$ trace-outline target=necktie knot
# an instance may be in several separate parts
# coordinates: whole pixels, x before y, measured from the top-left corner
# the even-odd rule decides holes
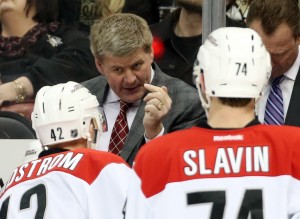
[[[122,113],[126,113],[129,108],[129,103],[125,102],[121,100],[120,101],[120,110]]]
[[[280,75],[282,76],[279,76],[273,79],[272,84],[272,86],[278,86],[283,80],[284,75]]]
[[[266,105],[265,114],[264,120],[266,124],[273,124],[280,125],[284,124],[284,117],[283,98],[281,89],[279,85],[282,81],[284,78],[284,74],[280,76],[273,79]]]

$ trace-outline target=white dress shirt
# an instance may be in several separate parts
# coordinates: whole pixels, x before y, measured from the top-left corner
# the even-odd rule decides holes
[[[110,139],[113,127],[120,110],[120,105],[119,100],[120,98],[116,95],[112,89],[109,89],[107,98],[106,99],[103,105],[103,108],[107,121],[108,128],[107,132],[103,133],[102,134],[97,136],[97,140],[96,149],[104,151],[108,151]],[[132,124],[138,109],[139,106],[142,99],[131,105],[126,114],[129,130]],[[153,78],[155,73],[153,69],[151,69],[151,81],[150,79],[151,82]],[[164,131],[164,127],[161,132],[160,132],[158,136],[161,136]],[[150,140],[145,137],[146,142]]]
[[[282,92],[283,97],[284,117],[285,118],[286,116],[290,100],[293,89],[294,84],[300,65],[300,57],[299,50],[300,52],[300,47],[299,45],[298,55],[297,59],[293,65],[288,71],[284,73],[284,80],[280,83],[280,87]],[[265,110],[267,99],[269,95],[271,86],[271,79],[263,91],[262,96],[258,102],[256,106],[256,110],[258,117],[259,121],[264,124],[264,118]]]

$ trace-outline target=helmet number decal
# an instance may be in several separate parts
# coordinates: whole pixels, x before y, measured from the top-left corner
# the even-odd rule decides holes
[[[55,141],[59,140],[63,140],[64,138],[62,134],[62,128],[60,127],[59,126],[56,130],[56,131],[53,129],[51,129],[51,138]],[[58,135],[58,140],[57,138]]]
[[[239,76],[237,75],[244,74],[246,77],[247,73],[247,63],[235,63],[237,66],[237,71],[236,75]]]

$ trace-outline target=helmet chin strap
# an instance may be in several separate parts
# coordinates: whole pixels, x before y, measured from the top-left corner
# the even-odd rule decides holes
[[[87,148],[92,148],[92,141],[91,134],[89,133],[86,134],[87,144]]]
[[[210,98],[206,93],[202,92],[201,86],[200,83],[200,76],[198,76],[196,80],[196,85],[198,92],[201,103],[205,111],[206,117],[208,117],[208,112],[210,105]],[[206,95],[206,98],[203,96]]]
[[[96,148],[97,136],[97,134],[98,130],[96,129],[94,129],[94,139],[91,138],[91,134],[89,133],[86,134],[87,144],[87,148],[94,149]]]

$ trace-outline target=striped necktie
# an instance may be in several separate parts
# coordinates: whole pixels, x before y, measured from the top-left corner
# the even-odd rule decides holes
[[[264,121],[265,124],[279,125],[283,125],[284,123],[284,116],[283,101],[282,92],[280,88],[280,84],[284,79],[284,75],[282,75],[278,77],[273,79],[268,99],[267,100],[265,112]]]
[[[129,107],[129,103],[127,103],[123,101],[120,100],[120,111],[115,122],[112,132],[109,145],[109,152],[111,152],[115,154],[120,155],[121,152],[123,148],[127,135],[129,131],[128,123],[127,122],[126,113]]]

